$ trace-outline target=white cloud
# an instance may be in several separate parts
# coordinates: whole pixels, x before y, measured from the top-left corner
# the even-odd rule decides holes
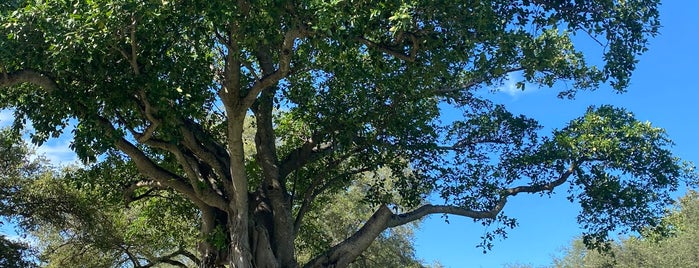
[[[502,81],[502,85],[497,88],[497,91],[505,93],[515,98],[524,94],[531,93],[537,91],[538,87],[532,84],[525,83],[525,91],[517,87],[517,83],[523,80],[522,74],[518,73],[508,73],[506,78]]]
[[[65,128],[60,136],[56,138],[51,138],[47,140],[44,144],[35,148],[36,155],[42,155],[50,160],[51,164],[58,165],[63,165],[74,164],[78,162],[78,158],[75,152],[70,149],[70,145],[73,138],[72,131],[74,127],[73,125],[70,125],[66,128]]]
[[[77,156],[70,148],[70,139],[62,137],[57,140],[51,140],[45,144],[36,148],[36,154],[45,156],[53,164],[63,165],[61,164],[68,164],[77,162]]]

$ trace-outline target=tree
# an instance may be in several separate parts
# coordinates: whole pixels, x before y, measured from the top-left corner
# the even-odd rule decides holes
[[[37,258],[47,267],[150,267],[168,264],[180,267],[195,267],[201,262],[196,256],[196,242],[199,219],[195,208],[174,192],[160,191],[124,191],[124,187],[130,185],[139,176],[133,164],[111,154],[98,164],[85,167],[70,167],[39,176],[16,175],[12,180],[4,176],[0,181],[5,189],[14,189],[12,194],[5,195],[0,199],[7,209],[2,216],[14,218],[32,237],[37,245]],[[331,213],[334,221],[332,226],[315,223],[299,235],[297,252],[307,258],[327,249],[333,241],[347,237],[358,228],[358,223],[370,215],[371,205],[360,200],[364,197],[357,187],[350,187],[349,192],[340,192],[322,198],[343,201],[327,205],[320,214]],[[366,265],[389,267],[403,266],[410,267],[424,267],[415,257],[412,242],[412,226],[403,226],[382,235],[362,254],[360,262]],[[28,150],[21,138],[6,130],[2,130],[4,159],[3,163],[15,163],[15,167],[20,168],[31,159],[38,157]],[[3,263],[27,267],[33,263],[23,260],[23,253],[28,250],[26,245],[4,240],[0,256],[5,256]],[[315,220],[326,217],[313,214],[308,216]],[[12,165],[5,165],[4,173],[9,174]],[[36,165],[50,166],[42,161]],[[132,195],[125,198],[125,192]]]
[[[576,87],[561,92],[561,97],[573,97],[578,90],[593,89],[608,81],[616,91],[625,91],[638,56],[659,27],[656,0],[615,1],[476,1],[454,2],[412,1],[132,1],[51,0],[39,2],[18,0],[2,6],[0,50],[0,108],[13,107],[18,130],[30,119],[33,124],[32,140],[39,144],[75,122],[73,148],[84,162],[100,162],[108,151],[132,162],[140,175],[126,190],[173,191],[196,207],[200,216],[200,254],[203,267],[298,267],[295,240],[309,222],[307,216],[325,194],[344,190],[368,172],[384,169],[391,171],[364,184],[365,198],[376,209],[357,232],[303,264],[307,267],[343,267],[354,261],[383,232],[433,214],[452,214],[513,227],[516,221],[500,213],[509,197],[522,193],[547,193],[565,184],[583,207],[579,220],[588,230],[589,244],[605,242],[608,232],[624,225],[634,230],[653,222],[682,178],[690,176],[688,168],[670,154],[670,141],[662,130],[636,120],[630,112],[609,106],[591,107],[586,114],[547,137],[539,137],[539,124],[533,119],[511,113],[476,92],[480,88],[499,84],[512,72],[520,72],[524,78],[519,84],[553,86],[556,81],[571,81]],[[592,37],[605,47],[602,67],[589,64],[571,40],[578,32]],[[463,111],[459,120],[441,123],[440,108],[446,105]],[[246,138],[242,133],[247,120],[255,124],[255,138]],[[422,204],[427,194],[442,196],[443,203]],[[505,233],[503,227],[486,236],[482,246],[489,248],[494,235]],[[244,144],[254,145],[254,158],[245,158]],[[394,181],[399,200],[385,186],[387,180]]]
[[[30,176],[40,170],[39,159],[33,161],[25,157],[29,150],[24,144],[18,142],[20,138],[8,131],[0,129],[0,225],[5,224],[4,220],[14,211],[14,207],[8,202],[8,197],[14,195],[18,189],[16,185],[17,180],[23,176]],[[27,244],[8,239],[4,234],[0,234],[0,266],[9,268],[32,267],[33,263],[27,259],[31,253]]]
[[[562,258],[554,260],[555,267],[695,267],[699,261],[699,243],[697,243],[699,236],[699,196],[696,191],[689,191],[687,195],[679,199],[674,210],[668,210],[659,225],[646,227],[638,236],[632,236],[622,239],[613,245],[610,252],[604,252],[592,251],[585,248],[581,240],[574,241],[571,247]]]
[[[0,235],[0,266],[8,268],[20,268],[33,267],[31,262],[26,259],[26,255],[28,250],[29,250],[28,246],[8,239],[4,235]]]

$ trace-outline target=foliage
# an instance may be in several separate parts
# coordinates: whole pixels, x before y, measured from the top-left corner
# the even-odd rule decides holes
[[[639,236],[632,236],[622,239],[611,247],[611,252],[602,252],[587,250],[581,240],[574,241],[571,247],[563,257],[554,261],[555,267],[695,267],[699,259],[696,253],[699,249],[698,239],[699,231],[699,193],[691,191],[677,201],[675,209],[667,211],[660,224],[656,226],[650,226],[644,229]]]
[[[123,191],[125,180],[134,179],[133,174],[129,174],[128,165],[115,160],[105,161],[88,169],[70,168],[57,172],[44,160],[31,152],[19,136],[6,129],[0,131],[3,147],[1,159],[4,167],[0,180],[4,192],[0,199],[3,205],[0,215],[12,219],[28,232],[38,245],[38,259],[49,267],[71,267],[81,265],[85,267],[121,267],[124,262],[138,257],[140,263],[148,263],[181,247],[194,248],[194,241],[197,236],[196,211],[174,193],[160,192],[157,198],[152,198],[144,202],[132,202],[132,210],[125,207]],[[20,254],[28,246],[10,242],[3,238],[3,248]],[[20,263],[19,267],[29,266],[30,262],[21,262],[16,260],[7,263]]]
[[[179,212],[198,211],[198,247],[203,267],[297,267],[303,226],[332,224],[327,218],[315,223],[308,216],[327,206],[333,194],[358,186],[374,212],[345,239],[322,238],[323,247],[310,247],[316,256],[307,256],[306,267],[348,266],[389,229],[408,224],[433,213],[468,216],[487,225],[498,221],[501,227],[485,235],[481,246],[490,250],[493,239],[518,223],[501,212],[509,197],[522,193],[546,193],[568,184],[571,198],[584,207],[578,219],[586,230],[585,243],[601,247],[611,230],[637,230],[654,222],[682,179],[693,178],[692,168],[670,154],[671,143],[663,130],[638,120],[625,109],[607,106],[591,107],[583,116],[545,137],[536,119],[510,113],[504,106],[494,104],[478,89],[498,86],[512,73],[522,73],[521,89],[527,84],[552,87],[559,81],[571,82],[574,88],[559,91],[561,97],[574,97],[577,92],[608,83],[618,92],[625,91],[638,57],[659,28],[657,0],[609,1],[314,1],[206,1],[50,0],[37,2],[17,0],[0,5],[0,73],[0,108],[13,108],[15,115],[14,130],[21,130],[30,120],[34,127],[30,137],[37,145],[61,133],[67,125],[75,122],[72,147],[82,160],[100,170],[107,199],[124,194],[129,197],[158,192]],[[78,171],[71,181],[76,191],[50,189],[54,184],[46,173],[35,188],[51,194],[70,194],[75,203],[66,202],[63,208],[90,216],[97,209],[106,220],[124,211],[92,206],[99,193],[79,187],[93,179]],[[579,34],[594,38],[603,48],[601,64],[591,64],[572,40]],[[454,108],[462,113],[454,120],[443,120],[443,108]],[[162,204],[144,201],[143,212],[159,212]],[[430,205],[422,201],[431,193],[443,199]],[[385,173],[362,182],[360,174],[376,174],[380,170]],[[153,221],[133,221],[151,230]],[[255,128],[255,135],[244,135],[246,125]],[[27,200],[40,198],[30,191]],[[128,177],[110,176],[125,171]]]
[[[8,239],[4,235],[0,235],[0,266],[7,268],[23,268],[34,267],[32,262],[27,259],[29,251],[29,247],[25,244],[12,241]]]
[[[60,175],[37,178],[17,178],[14,195],[5,197],[2,202],[23,213],[3,214],[17,219],[39,245],[39,259],[48,267],[137,267],[141,265],[180,262],[193,268],[199,260],[194,255],[196,243],[198,221],[194,209],[174,193],[166,191],[142,191],[126,198],[122,189],[138,176],[132,165],[115,155],[98,164],[83,168],[72,167],[64,169]],[[318,221],[306,227],[299,238],[301,244],[317,243],[319,238],[304,235],[309,232],[329,235],[335,242],[351,234],[361,220],[371,213],[369,204],[360,200],[364,197],[356,186],[346,192],[339,192],[327,198],[334,200],[322,212],[323,216],[308,215]],[[402,266],[423,267],[414,257],[412,245],[412,229],[415,225],[399,227],[383,235],[363,254],[360,261],[386,267]],[[26,159],[34,157],[19,137],[10,135],[10,131],[4,130],[6,145],[4,157],[12,156],[16,159]],[[22,260],[22,252],[27,250],[27,246],[3,239],[2,256],[6,256],[6,263],[17,263],[18,267],[29,267],[30,263]],[[334,243],[329,242],[314,251],[299,248],[299,254],[307,258],[326,249]],[[42,207],[34,207],[20,200],[32,200],[45,203]],[[332,225],[319,224],[319,219],[327,217],[336,220]],[[138,264],[127,264],[131,258],[138,258]],[[165,257],[175,254],[180,255],[170,259]],[[217,241],[212,243],[216,246],[225,242]],[[222,235],[226,232],[219,229],[217,235]],[[31,191],[31,197],[23,197]],[[47,162],[35,164],[46,166]]]

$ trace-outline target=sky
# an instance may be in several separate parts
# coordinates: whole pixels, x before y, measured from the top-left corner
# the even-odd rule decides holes
[[[492,95],[494,100],[505,105],[511,112],[524,114],[535,119],[548,128],[561,128],[570,120],[582,115],[589,105],[610,104],[626,108],[634,113],[639,120],[652,122],[656,126],[665,128],[676,145],[672,149],[675,154],[683,159],[699,163],[699,147],[695,138],[699,130],[699,92],[697,86],[699,75],[695,66],[699,61],[699,18],[695,12],[699,7],[699,1],[686,1],[666,0],[661,7],[661,22],[663,26],[660,35],[651,40],[648,52],[641,56],[627,93],[617,94],[607,87],[593,92],[580,92],[575,100],[556,99],[557,89],[534,89],[523,92],[512,89],[513,83],[505,83],[500,92]],[[474,223],[471,219],[451,216],[448,224],[438,216],[432,216],[424,221],[417,232],[415,242],[417,257],[429,264],[436,260],[447,267],[500,267],[509,263],[529,264],[537,267],[550,264],[553,256],[560,256],[562,249],[581,233],[575,220],[579,209],[575,203],[567,202],[564,191],[549,198],[536,195],[519,195],[510,199],[503,213],[518,219],[519,227],[509,231],[507,239],[496,241],[494,248],[485,255],[481,249],[475,247],[486,230],[480,223]],[[75,162],[75,156],[69,149],[69,138],[52,139],[37,150],[56,163]],[[13,115],[0,111],[0,127],[10,123]],[[11,233],[10,227],[0,227],[0,232]]]
[[[641,56],[627,93],[617,94],[607,87],[591,92],[580,92],[575,100],[562,100],[555,97],[559,90],[546,88],[523,91],[518,91],[511,86],[515,83],[505,83],[500,92],[490,96],[496,101],[505,105],[511,112],[524,114],[536,119],[544,126],[550,128],[562,128],[569,121],[582,115],[588,106],[610,104],[628,109],[641,121],[649,121],[655,126],[664,128],[675,144],[671,151],[683,159],[699,163],[699,145],[697,141],[699,130],[699,88],[697,84],[699,77],[697,66],[699,62],[699,17],[695,14],[699,7],[699,1],[665,0],[660,8],[662,28],[659,35],[650,41],[649,51]],[[517,195],[509,200],[503,212],[518,219],[519,227],[509,231],[507,239],[496,241],[494,248],[486,254],[476,246],[487,229],[467,218],[449,217],[449,225],[439,216],[433,216],[424,221],[416,234],[415,244],[417,256],[429,264],[437,260],[446,267],[452,268],[469,267],[501,267],[506,264],[527,264],[537,267],[551,265],[553,256],[562,256],[562,249],[583,232],[576,222],[579,206],[566,200],[566,192],[562,190],[550,198],[537,195]]]

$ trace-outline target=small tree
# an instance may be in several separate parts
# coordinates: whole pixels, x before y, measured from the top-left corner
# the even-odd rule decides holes
[[[572,98],[577,90],[593,89],[608,81],[617,92],[625,90],[638,55],[646,50],[647,38],[656,34],[658,26],[657,0],[609,1],[249,1],[209,0],[205,1],[51,0],[41,2],[14,0],[0,6],[3,32],[0,42],[0,108],[13,107],[18,130],[30,119],[35,129],[31,138],[38,144],[57,134],[71,121],[76,124],[72,146],[84,162],[104,161],[98,156],[111,151],[136,165],[139,180],[124,188],[145,191],[174,191],[193,204],[200,213],[200,254],[204,267],[298,267],[295,243],[300,231],[310,223],[306,217],[326,193],[341,191],[366,174],[383,168],[390,171],[363,184],[365,200],[376,207],[357,232],[303,264],[307,267],[343,267],[354,261],[385,230],[412,222],[431,214],[453,214],[512,228],[516,221],[500,213],[510,197],[522,193],[546,193],[566,184],[583,208],[579,219],[587,230],[590,244],[604,241],[609,231],[625,225],[635,229],[653,222],[660,207],[668,202],[667,193],[675,188],[687,169],[666,148],[671,144],[662,130],[636,120],[630,112],[609,106],[590,108],[586,114],[547,137],[538,137],[539,124],[533,119],[511,113],[476,93],[478,88],[496,85],[513,72],[521,72],[520,88],[529,83],[552,87],[556,81],[571,81],[575,87],[560,94]],[[605,46],[603,66],[590,65],[570,39],[579,32],[591,36]],[[439,121],[444,105],[461,110],[460,119],[446,124]],[[428,193],[443,197],[443,203],[427,204],[422,202]],[[246,120],[254,122],[255,138],[243,135]],[[489,249],[493,236],[506,231],[498,228],[482,244]],[[254,157],[246,158],[244,144],[254,145]],[[396,182],[389,192],[385,181]]]

